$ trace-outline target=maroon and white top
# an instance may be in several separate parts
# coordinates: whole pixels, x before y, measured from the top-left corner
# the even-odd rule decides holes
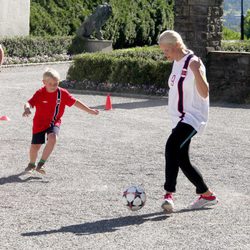
[[[205,98],[201,97],[198,92],[196,86],[195,79],[194,75],[192,71],[189,67],[190,62],[199,60],[197,56],[194,55],[192,51],[188,51],[190,52],[182,58],[182,59],[178,61],[174,61],[172,71],[169,78],[168,83],[170,88],[169,93],[168,107],[170,116],[172,123],[172,128],[175,128],[177,124],[181,121],[190,125],[198,132],[202,132],[206,125],[208,120],[209,104],[209,97]],[[201,70],[204,75],[206,74],[206,70],[204,65],[201,61]],[[187,70],[184,69],[187,68]]]

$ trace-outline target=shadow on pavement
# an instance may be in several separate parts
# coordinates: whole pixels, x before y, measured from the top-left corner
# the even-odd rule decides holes
[[[113,103],[112,105],[113,109],[135,109],[144,108],[153,107],[166,106],[166,108],[168,103],[167,99],[151,99],[147,100],[139,102],[135,102],[121,103],[117,104]],[[105,107],[105,105],[99,105],[92,108],[99,109],[104,109]]]
[[[183,213],[190,212],[201,211],[214,209],[211,207],[203,207],[205,208],[193,209],[183,209],[175,211],[173,212],[176,213]]]
[[[120,228],[133,225],[139,225],[145,222],[150,221],[159,221],[167,219],[169,217],[163,212],[156,212],[158,213],[153,213],[135,216],[129,216],[117,218],[101,220],[100,221],[90,222],[62,227],[59,229],[50,230],[46,231],[31,232],[20,234],[23,236],[35,236],[51,234],[58,233],[73,233],[77,235],[87,235],[96,234],[100,233],[113,232],[120,229]]]
[[[20,173],[15,175],[11,175],[7,177],[4,177],[0,178],[0,185],[2,185],[10,183],[22,183],[27,182],[31,180],[40,180],[43,178],[34,176],[28,176],[28,177],[24,179],[23,179],[19,177],[24,176],[24,173],[22,172]],[[41,182],[48,183],[48,181],[39,181]]]

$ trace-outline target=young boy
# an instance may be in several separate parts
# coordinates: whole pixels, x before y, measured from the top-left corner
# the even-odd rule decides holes
[[[98,115],[99,111],[94,109],[90,108],[80,101],[76,99],[66,90],[58,86],[59,84],[60,77],[58,72],[52,69],[49,69],[44,72],[43,77],[43,81],[44,85],[40,90],[36,91],[32,98],[24,105],[24,111],[23,116],[28,117],[31,113],[30,109],[36,107],[35,115],[33,121],[33,133],[31,145],[30,150],[30,162],[26,168],[24,172],[31,172],[34,170],[42,174],[45,174],[44,165],[46,161],[49,157],[53,150],[56,143],[57,138],[61,122],[61,118],[63,115],[66,106],[75,106],[80,109],[94,115]],[[41,158],[36,167],[36,163],[38,152],[41,147],[45,142],[45,136],[47,133],[47,142],[42,154]]]

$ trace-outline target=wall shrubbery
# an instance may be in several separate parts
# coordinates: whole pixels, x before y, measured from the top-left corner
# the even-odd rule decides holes
[[[5,52],[5,56],[4,64],[12,64],[33,63],[48,62],[61,61],[65,61],[70,59],[71,57],[68,52],[72,42],[72,37],[34,37],[29,37],[4,38],[0,38],[0,44],[2,44]]]
[[[224,51],[228,51],[245,52],[250,52],[250,40],[240,41],[241,40],[237,40],[235,41],[223,41],[222,44],[222,50]]]
[[[2,44],[5,51],[6,57],[5,64],[17,63],[32,62],[44,62],[49,61],[68,60],[71,56],[72,47],[76,52],[81,44],[72,42],[76,39],[71,36],[40,37],[28,36],[30,37],[4,38],[0,38],[0,44]],[[127,57],[136,58],[140,57],[157,61],[163,59],[163,55],[159,50],[158,46],[151,46],[149,47],[137,48],[126,50],[114,50],[113,53],[117,58],[122,57]],[[249,41],[222,41],[222,50],[227,51],[231,51],[250,52],[250,45]]]
[[[56,54],[68,54],[68,50],[72,42],[72,37],[33,37],[32,36],[28,37],[4,38],[0,38],[0,44],[2,44],[6,53],[7,56],[12,57],[25,57],[27,58],[37,56],[52,56]]]

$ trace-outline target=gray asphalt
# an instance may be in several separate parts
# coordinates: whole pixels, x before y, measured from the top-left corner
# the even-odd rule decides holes
[[[31,136],[32,118],[22,118],[23,104],[41,85],[42,72],[46,69],[44,65],[38,66],[2,69],[0,73],[0,116],[6,115],[12,120],[8,122],[0,121],[0,249],[172,249],[250,249],[249,193],[250,155],[250,106],[213,104],[210,110],[210,122],[203,136],[196,136],[193,140],[190,153],[193,162],[201,171],[207,183],[218,196],[220,203],[212,209],[196,211],[184,211],[185,207],[196,198],[195,189],[180,171],[178,181],[177,192],[175,196],[176,212],[170,216],[163,214],[160,208],[163,193],[164,169],[164,146],[171,129],[167,109],[167,99],[159,99],[112,97],[113,111],[103,111],[105,96],[75,94],[76,97],[93,107],[98,107],[101,111],[99,116],[91,116],[73,107],[66,110],[57,147],[46,165],[47,175],[34,174],[30,176],[21,176],[20,174],[28,163],[28,153]],[[145,207],[137,212],[131,212],[123,206],[121,196],[123,189],[132,184],[142,184],[148,197]],[[69,64],[54,65],[64,79]]]

